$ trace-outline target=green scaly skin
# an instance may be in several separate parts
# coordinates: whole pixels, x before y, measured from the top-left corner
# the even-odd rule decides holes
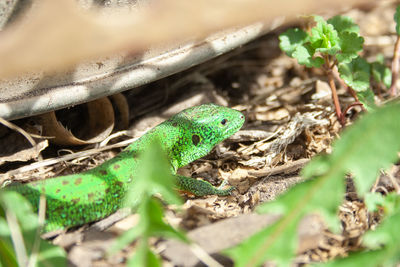
[[[213,104],[207,104],[187,109],[170,118],[149,131],[139,139],[131,144],[118,155],[95,168],[78,174],[57,177],[25,184],[6,187],[5,190],[16,191],[25,196],[31,203],[36,210],[39,204],[40,195],[44,194],[46,198],[46,222],[44,230],[46,232],[84,224],[101,219],[113,213],[123,205],[124,197],[130,183],[134,181],[138,163],[137,155],[148,145],[157,139],[162,141],[162,147],[168,155],[173,172],[193,161],[208,154],[214,146],[238,131],[244,123],[244,116],[238,111]],[[176,175],[178,188],[183,191],[187,191],[199,196],[214,194],[223,196],[231,194],[232,188],[224,190],[215,188],[208,182],[187,177]]]

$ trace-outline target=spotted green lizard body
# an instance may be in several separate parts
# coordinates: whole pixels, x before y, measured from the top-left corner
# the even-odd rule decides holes
[[[213,104],[207,104],[186,109],[155,127],[131,144],[117,156],[94,168],[82,173],[64,176],[9,187],[5,189],[19,192],[29,200],[36,210],[39,204],[40,195],[44,194],[46,198],[46,222],[44,231],[50,231],[79,225],[101,219],[113,213],[122,206],[129,184],[135,180],[135,175],[138,165],[138,154],[154,140],[161,140],[161,146],[167,155],[174,173],[179,168],[209,153],[215,145],[227,138],[240,129],[244,121],[244,116],[238,111]],[[198,196],[213,194],[220,195],[230,195],[231,189],[217,189],[207,182],[182,176],[176,175],[178,188],[184,191],[188,191]]]

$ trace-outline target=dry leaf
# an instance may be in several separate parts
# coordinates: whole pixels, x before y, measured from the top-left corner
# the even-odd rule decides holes
[[[55,112],[51,112],[44,114],[38,116],[40,123],[43,127],[43,136],[55,137],[49,140],[54,143],[60,145],[81,145],[100,142],[110,135],[114,126],[114,111],[110,101],[107,97],[87,103],[89,121],[87,125],[82,125],[82,127],[87,127],[89,131],[89,138],[85,140],[78,138],[68,130],[57,120]]]
[[[4,164],[6,162],[18,162],[16,161],[22,162],[37,158],[42,150],[44,150],[48,145],[48,140],[42,140],[42,141],[38,143],[34,146],[26,149],[24,149],[12,154],[12,155],[0,157],[0,165]]]

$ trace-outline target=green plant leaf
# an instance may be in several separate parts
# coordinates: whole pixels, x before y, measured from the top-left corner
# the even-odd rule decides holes
[[[374,182],[380,170],[389,167],[394,161],[398,159],[397,152],[400,151],[400,140],[398,137],[400,133],[400,123],[398,123],[398,114],[400,114],[400,103],[383,107],[364,116],[351,130],[344,132],[340,140],[335,146],[336,151],[332,155],[338,162],[342,158],[347,160],[340,165],[346,170],[350,172],[354,175],[354,179],[357,190],[362,197],[368,191]]]
[[[340,44],[341,52],[335,55],[339,63],[348,63],[352,61],[354,59],[358,57],[358,52],[362,51],[363,48],[364,38],[358,35],[358,33],[352,32],[344,32],[340,34]]]
[[[288,264],[294,254],[297,241],[296,229],[299,221],[307,213],[319,213],[324,217],[329,226],[338,229],[337,209],[343,198],[344,192],[344,176],[349,172],[353,174],[358,191],[363,195],[371,187],[380,169],[388,166],[397,159],[397,153],[400,149],[400,141],[398,137],[400,133],[400,123],[396,123],[400,108],[400,104],[393,104],[378,109],[374,112],[368,113],[353,125],[344,131],[341,138],[334,143],[332,154],[315,158],[303,169],[302,176],[309,180],[295,186],[286,193],[273,202],[264,204],[257,211],[282,214],[282,216],[276,223],[257,233],[239,245],[226,251],[228,255],[234,259],[237,266],[256,266],[267,260],[272,260],[279,264]]]
[[[378,249],[384,246],[394,246],[398,248],[400,252],[400,235],[398,232],[398,224],[400,220],[400,205],[397,205],[396,210],[391,215],[384,219],[384,220],[374,231],[370,231],[366,233],[363,239],[363,244],[368,247],[374,249]],[[399,258],[400,260],[400,253]]]
[[[23,237],[23,248],[22,252],[19,247],[19,253],[25,254],[26,260],[31,260],[30,256],[33,252],[33,247],[36,239],[39,238],[39,250],[34,252],[37,253],[36,261],[32,266],[66,266],[66,256],[65,252],[62,248],[55,246],[44,240],[43,240],[38,237],[38,220],[37,216],[33,211],[31,206],[25,198],[15,192],[0,191],[0,265],[11,266],[17,261],[16,252],[12,241],[13,235],[11,234],[10,227],[7,223],[6,219],[8,213],[8,216],[16,219],[13,226],[16,227],[16,231],[20,231],[20,233]]]
[[[396,9],[396,11],[394,15],[394,19],[396,24],[396,31],[397,35],[400,35],[400,5],[398,5]]]
[[[159,258],[149,249],[147,244],[140,244],[134,255],[128,261],[128,266],[135,267],[139,266],[154,267],[161,267],[161,262]]]
[[[303,182],[293,188],[273,202],[264,204],[257,209],[258,212],[267,213],[278,213],[283,214],[282,218],[272,225],[262,230],[237,246],[225,251],[227,255],[234,259],[235,266],[257,266],[267,260],[271,260],[280,265],[288,265],[294,256],[297,245],[297,225],[305,214],[318,212],[328,219],[328,223],[338,230],[339,226],[336,214],[338,206],[343,198],[344,190],[344,173],[336,173],[332,172],[325,176]]]
[[[354,22],[352,18],[345,16],[337,15],[327,20],[327,23],[333,25],[334,28],[339,34],[343,32],[356,33],[358,34],[359,32],[359,26],[355,23]]]
[[[175,179],[172,173],[170,164],[164,151],[161,149],[160,142],[153,142],[147,147],[139,158],[140,162],[137,173],[137,178],[130,188],[126,198],[126,205],[130,206],[134,208],[147,196],[152,196],[157,193],[161,194],[163,198],[167,203],[176,204],[181,204],[182,201],[174,190],[175,186]]]
[[[322,17],[318,16],[314,16],[314,20],[317,22],[316,26],[311,29],[311,35],[310,39],[311,47],[317,52],[325,53],[330,55],[334,55],[340,50],[339,37],[337,32],[332,25],[327,23]]]
[[[15,253],[12,245],[8,239],[1,237],[0,238],[0,266],[7,266],[14,267],[18,267],[18,265]]]
[[[370,83],[370,66],[366,60],[360,57],[358,57],[347,63],[343,63],[339,64],[339,69],[340,76],[345,82],[349,86],[357,92],[361,91],[365,91],[369,89]]]
[[[376,251],[358,252],[350,254],[348,257],[344,258],[338,259],[334,261],[322,264],[316,264],[316,266],[333,267],[347,267],[360,266],[367,267],[388,266],[381,263],[385,262],[387,255],[384,250],[378,250]],[[387,265],[390,266],[395,266],[393,265]]]
[[[386,88],[390,88],[391,84],[392,76],[391,70],[387,67],[384,64],[382,59],[382,61],[379,59],[371,64],[371,69],[372,75],[374,79],[377,83],[382,83]]]
[[[366,233],[363,238],[363,244],[367,247],[374,250],[358,252],[351,254],[346,258],[338,259],[323,265],[324,266],[334,267],[338,266],[361,266],[365,267],[386,266],[396,266],[400,260],[400,235],[398,230],[398,226],[400,219],[400,199],[398,195],[390,197],[392,201],[394,197],[398,200],[392,202],[397,204],[395,208],[392,212],[377,228],[376,230],[371,230]]]
[[[364,196],[364,202],[367,207],[368,211],[373,212],[379,211],[378,210],[378,208],[383,205],[385,201],[385,197],[381,194],[376,192],[367,192]]]
[[[351,18],[344,16],[335,16],[327,21],[327,23],[333,26],[338,33],[339,44],[341,52],[336,54],[336,57],[339,63],[349,63],[353,59],[358,56],[358,52],[362,51],[363,47],[364,39],[359,34],[359,27]]]
[[[149,236],[156,236],[170,238],[175,238],[180,240],[184,242],[188,242],[188,240],[184,234],[178,231],[166,223],[165,224],[162,207],[160,205],[159,201],[153,198],[151,198],[142,205],[139,211],[139,215],[143,221],[140,223],[144,223],[147,226],[145,234]]]
[[[388,214],[392,214],[397,207],[400,206],[400,200],[399,196],[395,193],[389,193],[388,195],[384,196],[382,194],[375,192],[367,192],[364,197],[364,201],[369,211],[378,211],[378,209],[383,209],[383,210],[386,215]]]
[[[182,202],[174,190],[175,184],[175,180],[171,173],[171,167],[158,142],[154,142],[147,146],[139,159],[138,175],[136,180],[129,189],[126,205],[136,209],[140,218],[138,224],[121,235],[111,247],[107,254],[112,254],[120,250],[136,240],[141,244],[139,248],[130,260],[129,266],[160,266],[159,260],[148,247],[148,241],[150,237],[158,237],[175,238],[185,242],[189,242],[185,235],[181,232],[168,225],[164,220],[163,210],[160,204],[160,201],[155,199],[154,194],[160,194],[162,199],[169,203],[179,204]],[[140,264],[138,265],[130,265],[132,264]]]
[[[320,57],[314,57],[315,49],[310,46],[309,41],[309,37],[307,33],[297,28],[293,28],[295,29],[290,29],[285,32],[279,36],[280,42],[280,47],[287,55],[296,59],[299,64],[304,65],[308,67],[320,67],[325,61]]]
[[[275,260],[278,266],[285,265],[289,265],[289,262],[293,259],[297,241],[296,231],[295,226],[299,223],[296,221],[290,221],[285,226],[284,231],[281,230],[281,224],[273,224],[272,226],[265,228],[238,245],[223,252],[233,259],[236,267],[249,266],[259,266],[267,260]],[[274,235],[274,233],[279,233],[279,237],[275,240],[270,240],[270,237]],[[269,240],[272,244],[268,243]]]
[[[335,165],[337,169],[345,172],[349,172],[353,174],[356,187],[359,193],[363,196],[367,192],[374,182],[380,170],[389,167],[397,158],[397,152],[400,151],[400,140],[398,137],[400,133],[400,123],[397,123],[398,117],[400,113],[400,104],[392,104],[380,108],[375,111],[365,115],[351,127],[344,131],[340,139],[333,144],[334,152],[329,156],[331,167]],[[308,165],[303,173],[307,178],[313,172],[308,170]]]
[[[324,62],[323,58],[319,57],[313,57],[315,51],[310,45],[306,44],[305,46],[301,46],[297,47],[295,52],[293,53],[293,57],[297,59],[299,64],[304,65],[311,68],[311,67],[315,67],[319,68]]]
[[[297,28],[293,28],[286,31],[279,36],[280,43],[279,47],[280,46],[281,50],[285,52],[288,56],[293,57],[293,54],[299,46],[303,46],[308,40],[309,37],[307,33],[302,30]]]
[[[163,215],[163,211],[159,203],[159,201],[150,196],[145,196],[138,208],[140,219],[138,224],[119,237],[108,252],[110,254],[114,253],[132,242],[139,237],[139,242],[143,244],[148,244],[148,237],[158,237],[175,238],[185,242],[189,242],[185,235],[164,222]],[[130,261],[135,262],[146,262],[150,261],[152,264],[159,263],[158,258],[150,251],[147,246],[138,250],[132,257]],[[159,266],[157,265],[133,265],[131,266]]]
[[[368,112],[372,112],[376,109],[375,100],[375,96],[371,89],[369,87],[367,90],[363,91],[356,92],[358,99],[363,105],[367,110]]]

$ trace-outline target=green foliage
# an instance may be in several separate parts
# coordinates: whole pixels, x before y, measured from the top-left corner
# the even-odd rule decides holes
[[[339,66],[339,70],[340,76],[346,83],[348,85],[356,91],[356,92],[365,91],[369,89],[370,79],[370,66],[366,60],[360,57],[358,57],[349,63],[341,63]]]
[[[14,192],[6,192],[0,191],[0,266],[26,266],[29,260],[32,266],[66,266],[66,257],[65,252],[62,248],[52,245],[48,242],[40,239],[38,229],[39,225],[37,215],[33,213],[32,208],[26,199]],[[38,246],[34,250],[35,242]]]
[[[356,24],[354,22],[350,17],[343,16],[339,16],[339,15],[331,18],[326,22],[330,24],[335,28],[335,30],[339,32],[340,33],[338,34],[347,32],[352,33],[359,33],[359,26]]]
[[[340,76],[343,80],[348,85],[355,90],[360,102],[370,111],[375,108],[374,98],[374,94],[370,88],[370,65],[364,58],[358,57],[349,62],[339,64],[339,70]]]
[[[298,60],[298,63],[310,67],[323,67],[329,77],[333,77],[331,73],[337,64],[340,76],[347,85],[355,90],[359,101],[365,106],[367,110],[371,111],[375,108],[374,95],[370,87],[370,82],[371,66],[363,59],[358,55],[363,49],[364,38],[359,35],[359,27],[355,24],[351,18],[343,16],[336,16],[326,21],[321,16],[313,16],[316,22],[316,26],[312,28],[310,35],[298,29],[290,29],[280,36],[280,47],[288,55]],[[386,86],[388,79],[387,70],[377,63],[372,66],[372,73],[377,80],[384,81]],[[339,110],[337,112],[340,121],[344,121]],[[339,102],[334,104],[339,106]]]
[[[340,266],[363,266],[367,267],[384,266],[395,266],[400,260],[400,235],[398,231],[398,226],[400,219],[400,196],[392,194],[385,198],[381,198],[381,204],[384,207],[390,207],[389,216],[385,218],[382,224],[378,226],[376,230],[367,232],[364,236],[363,241],[363,245],[370,249],[369,251],[364,251],[351,254],[347,258],[339,259],[324,265],[325,266],[333,267]]]
[[[306,32],[305,32],[300,29],[296,28],[294,29],[290,29],[284,33],[279,36],[280,42],[280,48],[289,56],[297,59],[299,63],[308,67],[320,67],[324,62],[323,58],[319,57],[314,57],[315,49],[310,45],[309,41],[309,37]]]
[[[397,158],[397,152],[400,151],[400,140],[398,137],[400,133],[400,123],[396,123],[398,115],[400,112],[400,103],[383,107],[376,111],[366,115],[348,130],[343,133],[340,139],[334,145],[334,152],[329,156],[331,169],[335,164],[335,171],[349,172],[353,174],[356,187],[358,192],[363,196],[369,189],[375,180],[380,170],[389,167]],[[319,160],[315,159],[304,169],[303,174],[306,178],[314,176],[314,170],[319,167]]]
[[[340,51],[340,42],[339,37],[337,32],[332,25],[327,23],[322,17],[318,16],[314,16],[314,20],[317,22],[316,26],[311,29],[310,43],[312,48],[314,48],[316,52],[319,52],[331,55],[335,55],[336,53]]]
[[[298,224],[305,214],[312,212],[320,212],[327,218],[331,225],[338,229],[338,224],[336,210],[342,199],[344,191],[344,184],[343,173],[337,173],[333,172],[319,179],[309,180],[297,186],[273,202],[265,204],[259,207],[258,211],[264,213],[280,213],[284,216],[275,223],[259,232],[237,246],[226,251],[229,256],[233,258],[235,262],[235,266],[255,266],[259,265],[266,260],[272,260],[281,265],[289,265],[295,254],[297,243],[297,232]]]
[[[336,57],[339,63],[350,63],[353,59],[358,57],[358,52],[359,52],[363,49],[364,38],[360,36],[359,35],[358,33],[350,32],[345,32],[340,35],[340,41],[341,53],[337,54]]]
[[[344,190],[344,177],[349,172],[353,174],[358,191],[363,195],[371,186],[375,180],[380,169],[387,167],[397,159],[397,153],[400,149],[400,123],[395,123],[400,112],[400,103],[383,107],[366,115],[344,132],[341,138],[335,142],[332,154],[314,158],[306,167],[302,174],[306,181],[297,185],[273,202],[264,204],[258,208],[258,212],[280,213],[282,217],[277,222],[257,233],[239,245],[226,251],[229,256],[233,258],[237,266],[256,266],[267,260],[272,260],[280,264],[288,265],[292,259],[297,245],[297,236],[296,231],[300,220],[305,214],[317,212],[323,216],[328,224],[336,232],[339,228],[338,220],[336,215],[337,209],[343,198]],[[386,208],[390,210],[389,203]]]
[[[335,16],[327,21],[327,23],[333,25],[334,29],[338,32],[338,38],[339,40],[341,53],[336,54],[336,57],[339,63],[349,63],[353,59],[358,56],[358,52],[362,51],[364,40],[359,34],[359,28],[357,24],[355,24],[351,18],[343,16]]]
[[[140,157],[141,162],[137,172],[137,177],[138,177],[132,185],[126,199],[127,205],[136,208],[139,203],[144,199],[151,197],[156,193],[162,194],[164,200],[168,203],[175,204],[181,204],[181,200],[173,189],[175,186],[175,180],[171,172],[171,168],[166,155],[161,149],[158,142],[150,145]]]
[[[134,266],[134,267],[138,266],[142,266],[157,267],[161,266],[161,262],[159,258],[150,250],[148,244],[144,242],[140,242],[140,243],[135,254],[128,261],[128,266]]]
[[[309,35],[308,37],[307,33],[302,30],[297,28],[293,28],[288,30],[284,33],[279,36],[280,42],[280,48],[284,51],[285,51],[288,56],[293,57],[293,53],[298,49],[296,48],[303,46],[309,39]]]
[[[378,55],[376,61],[372,63],[371,64],[371,70],[372,76],[377,83],[379,83],[383,84],[386,88],[390,88],[391,84],[392,76],[391,70],[387,67],[385,66],[384,61],[383,55]]]
[[[290,29],[282,34],[280,36],[280,48],[289,56],[297,59],[299,63],[308,67],[319,67],[323,64],[326,63],[321,55],[328,55],[335,56],[338,62],[347,63],[358,56],[358,52],[361,51],[364,40],[359,34],[359,27],[353,22],[351,18],[340,16],[336,16],[327,21],[325,21],[321,16],[314,16],[314,20],[316,21],[316,26],[311,29],[311,33],[309,34],[299,29]]]
[[[140,158],[141,164],[139,164],[138,175],[136,180],[129,190],[127,200],[127,205],[137,210],[138,214],[140,218],[138,224],[120,236],[110,249],[109,253],[114,253],[122,249],[134,241],[138,240],[138,245],[135,253],[128,262],[128,266],[161,266],[160,260],[149,248],[149,237],[158,237],[175,238],[188,243],[188,240],[184,234],[167,224],[164,220],[163,210],[159,200],[154,198],[154,194],[159,193],[165,201],[169,203],[180,204],[181,200],[176,194],[174,190],[174,178],[171,174],[170,166],[164,153],[161,149],[158,143],[154,143],[146,148]]]
[[[396,31],[397,35],[400,35],[400,5],[398,5],[396,9],[395,16],[394,14],[394,18],[396,25]]]

